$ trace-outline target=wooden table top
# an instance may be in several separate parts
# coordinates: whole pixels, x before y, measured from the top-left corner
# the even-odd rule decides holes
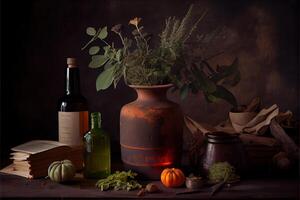
[[[55,183],[47,179],[39,179],[29,180],[22,177],[0,173],[0,198],[9,198],[13,197],[22,198],[52,198],[56,199],[61,198],[100,198],[119,199],[123,198],[130,199],[138,199],[142,197],[137,196],[137,191],[132,191],[128,192],[124,191],[112,191],[102,192],[94,187],[95,181],[91,180],[86,180],[79,177],[74,182],[67,184],[61,184]],[[258,180],[243,180],[238,183],[215,194],[211,199],[299,199],[299,180],[295,179],[290,179],[272,180],[268,179],[262,180],[256,179]],[[172,189],[166,188],[158,181],[153,182],[158,185],[161,190],[161,193],[147,194],[141,198],[148,199],[210,199],[210,187],[204,187],[202,192],[191,194],[187,194],[175,195],[179,192],[187,191],[187,189],[183,188]]]

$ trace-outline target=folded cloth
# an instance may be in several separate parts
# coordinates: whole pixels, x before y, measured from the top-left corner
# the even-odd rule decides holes
[[[262,109],[259,113],[251,112],[230,112],[229,114],[229,118],[231,122],[232,126],[236,132],[241,133],[247,133],[251,134],[260,135],[264,134],[264,133],[270,125],[272,119],[276,118],[276,120],[280,122],[280,121],[285,120],[290,117],[292,116],[291,110],[284,113],[280,113],[278,105],[275,104],[271,106],[272,107]]]

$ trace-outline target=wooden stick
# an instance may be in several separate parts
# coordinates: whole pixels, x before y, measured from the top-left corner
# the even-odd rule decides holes
[[[211,197],[223,187],[226,182],[226,180],[223,180],[223,181],[213,186],[212,185],[212,190],[210,194]]]
[[[206,190],[193,190],[189,191],[177,192],[176,195],[188,194],[199,193],[204,191]]]

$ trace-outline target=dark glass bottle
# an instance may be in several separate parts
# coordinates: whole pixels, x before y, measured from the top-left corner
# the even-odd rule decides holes
[[[91,130],[85,134],[84,139],[84,147],[85,151],[84,156],[84,176],[87,178],[106,178],[111,172],[111,163],[110,144],[110,140],[109,136],[101,127],[101,115],[99,112],[91,113]]]
[[[76,58],[68,58],[67,61],[68,66],[66,70],[66,88],[65,95],[59,100],[58,107],[58,118],[59,138],[59,142],[61,142],[71,146],[78,146],[82,145],[82,138],[84,134],[88,131],[88,107],[86,99],[81,95],[80,90],[80,83],[79,68],[77,67]]]

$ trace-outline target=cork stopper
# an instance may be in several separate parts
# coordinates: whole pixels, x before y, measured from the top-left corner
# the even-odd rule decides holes
[[[76,58],[67,58],[67,62],[68,68],[73,68],[77,67],[77,65]]]

